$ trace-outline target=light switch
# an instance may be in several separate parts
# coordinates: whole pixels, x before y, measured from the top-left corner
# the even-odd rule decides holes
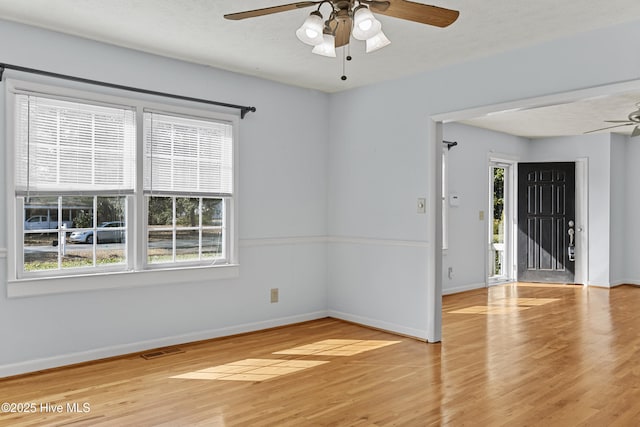
[[[479,220],[484,220],[485,212],[482,210],[480,210],[479,213]]]
[[[418,198],[417,201],[417,213],[422,214],[426,213],[426,199],[424,198]]]

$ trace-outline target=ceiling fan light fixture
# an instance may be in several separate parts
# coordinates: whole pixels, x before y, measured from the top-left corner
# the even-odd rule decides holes
[[[296,35],[299,40],[306,44],[313,46],[319,45],[324,42],[323,33],[323,18],[320,12],[314,11],[307,18],[300,28],[296,31]]]
[[[325,33],[323,36],[323,43],[317,45],[312,49],[312,53],[328,57],[336,58],[335,41],[335,35]]]
[[[332,57],[336,57],[336,48],[348,46],[344,50],[342,81],[347,79],[344,71],[346,62],[351,60],[350,49],[351,37],[366,42],[366,52],[370,53],[380,49],[390,44],[389,40],[382,31],[382,25],[373,12],[405,20],[442,28],[449,26],[458,19],[460,11],[433,6],[410,0],[312,0],[308,1],[300,1],[224,15],[225,19],[240,20],[301,9],[313,6],[318,8],[311,13],[296,32],[298,39],[304,43],[313,46],[312,53]],[[330,7],[329,16],[323,31],[323,16],[319,10],[325,6]]]
[[[380,49],[390,44],[390,41],[385,35],[382,31],[380,31],[372,37],[366,40],[366,53],[370,53]]]
[[[355,8],[352,35],[358,40],[367,40],[374,36],[381,31],[381,24],[366,6],[362,5]]]

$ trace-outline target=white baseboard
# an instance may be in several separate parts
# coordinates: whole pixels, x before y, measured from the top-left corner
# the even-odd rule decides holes
[[[629,282],[625,280],[617,280],[615,281],[611,281],[609,285],[611,288],[619,286],[626,284],[629,284]]]
[[[640,286],[640,280],[636,280],[627,279],[623,280],[613,281],[610,285],[611,287],[615,287],[623,285],[627,285]]]
[[[427,335],[426,330],[420,330],[392,323],[382,321],[348,313],[341,312],[333,310],[328,310],[328,316],[339,319],[390,332],[415,338],[426,341],[427,339]]]
[[[29,360],[12,364],[0,365],[0,378],[12,376],[91,361],[134,353],[157,348],[188,343],[266,329],[328,317],[327,311],[318,311],[304,314],[233,326],[224,328],[214,329],[144,341],[120,345],[111,346],[79,352],[45,358]]]
[[[443,286],[442,294],[444,295],[448,295],[467,291],[479,289],[486,288],[486,284],[484,283],[473,283],[471,284],[463,285],[450,288],[444,288]]]
[[[609,289],[612,287],[610,283],[604,283],[590,282],[589,281],[588,286],[593,287],[608,289]]]

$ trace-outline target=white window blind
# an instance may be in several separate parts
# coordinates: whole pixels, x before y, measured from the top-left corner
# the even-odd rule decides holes
[[[58,194],[81,192],[117,191],[122,193],[133,192],[135,181],[135,140],[136,134],[135,113],[132,109],[89,104],[24,94],[15,94],[16,162],[16,194],[30,192],[54,192]]]
[[[146,194],[169,194],[182,193],[196,195],[219,196],[231,196],[233,192],[233,131],[231,123],[218,121],[169,115],[151,112],[144,112],[145,155],[144,189]]]

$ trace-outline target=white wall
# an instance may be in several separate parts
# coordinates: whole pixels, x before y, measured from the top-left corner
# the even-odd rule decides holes
[[[5,201],[11,194],[6,194],[4,172],[0,176],[0,377],[48,367],[188,341],[252,330],[326,316],[327,305],[326,282],[326,240],[315,237],[327,235],[327,132],[329,96],[320,92],[302,89],[159,57],[8,22],[0,21],[0,49],[2,62],[141,88],[258,107],[240,122],[239,232],[240,238],[240,277],[236,279],[193,283],[184,282],[167,285],[8,299],[6,295],[6,264],[7,230]],[[270,287],[280,287],[280,304],[269,304]],[[0,137],[0,164],[5,165],[4,132]],[[0,106],[0,120],[4,120],[4,86],[2,82]]]
[[[461,206],[449,208],[448,217],[449,247],[443,255],[443,294],[452,293],[486,286],[485,254],[488,245],[487,236],[490,218],[488,210],[489,180],[488,164],[490,155],[523,162],[528,148],[528,139],[456,123],[448,123],[443,126],[443,136],[445,140],[457,141],[458,145],[448,152],[448,172],[449,194],[458,194]],[[453,267],[453,278],[449,278],[448,267]],[[479,219],[479,211],[484,211],[484,220]]]
[[[328,249],[330,264],[328,281],[330,315],[423,338],[428,313],[423,308],[427,298],[426,289],[411,285],[416,282],[424,283],[427,279],[425,264],[428,257],[426,215],[417,213],[416,198],[427,196],[426,187],[429,177],[423,165],[428,151],[424,139],[427,124],[418,112],[393,103],[379,102],[378,98],[387,99],[396,97],[392,90],[379,94],[374,91],[355,91],[334,95],[330,115],[331,137],[329,147],[329,207],[330,241]],[[405,117],[411,118],[409,127]]]
[[[640,24],[633,23],[578,35],[398,80],[336,94],[330,100],[331,135],[329,157],[329,233],[336,239],[329,249],[329,309],[338,309],[345,316],[398,326],[397,330],[421,331],[418,336],[427,336],[427,319],[434,314],[427,312],[427,299],[436,290],[436,273],[428,268],[429,238],[433,238],[435,231],[429,227],[428,215],[434,215],[436,207],[430,204],[427,216],[415,214],[415,198],[428,195],[429,184],[437,178],[427,165],[434,164],[429,147],[441,143],[429,138],[433,134],[429,119],[433,115],[526,98],[551,94],[639,78],[640,55],[630,55],[625,46],[640,36]],[[609,281],[609,270],[596,272],[595,279]],[[421,242],[426,248],[401,244],[408,240]],[[365,237],[370,240],[354,242],[344,236]],[[374,265],[376,275],[366,273]],[[395,275],[398,270],[410,273]],[[381,313],[379,306],[389,308]],[[610,256],[607,244],[605,257]]]
[[[638,189],[640,182],[640,152],[640,137],[629,138],[624,164],[626,187],[624,208],[626,212],[623,237],[624,245],[623,243],[625,270],[625,283],[640,285],[640,262],[638,262],[638,254],[640,254],[640,224],[637,213],[640,212],[640,192]]]
[[[631,138],[621,135],[611,133],[611,154],[610,159],[611,163],[610,198],[610,278],[609,282],[611,286],[626,283],[627,273],[625,248],[626,242],[633,235],[627,235],[626,227],[628,211],[627,206],[627,195],[636,188],[638,184],[627,183],[626,176],[626,159]]]

